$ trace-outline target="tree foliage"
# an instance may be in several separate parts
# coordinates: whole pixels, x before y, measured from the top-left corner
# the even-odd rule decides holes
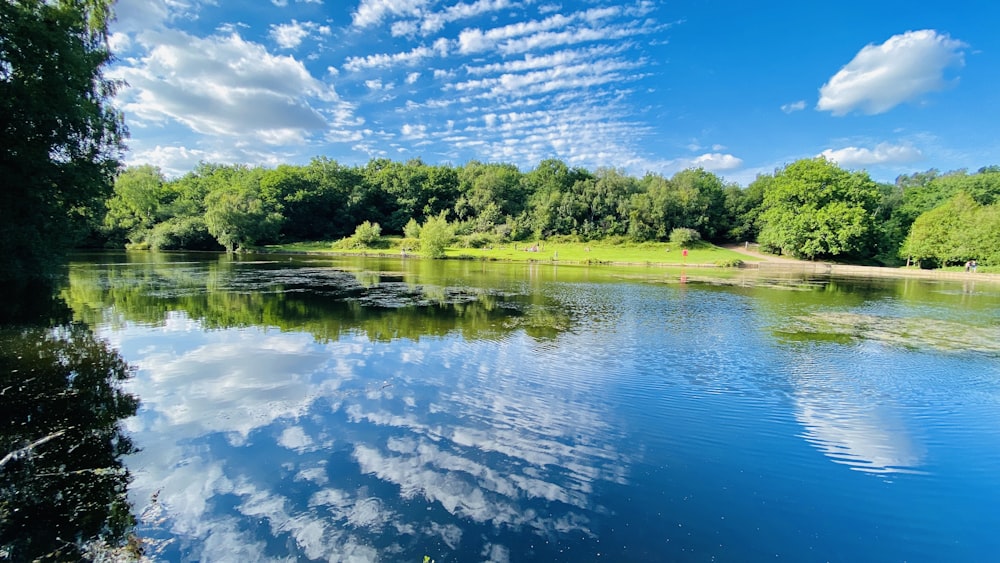
[[[863,172],[849,172],[822,158],[797,161],[778,171],[765,187],[762,209],[759,219],[761,228],[758,240],[762,249],[809,259],[849,255],[862,256],[873,247],[876,233],[873,217],[879,198],[878,186]]]
[[[901,249],[901,255],[924,266],[954,265],[976,260],[985,265],[1000,265],[1000,203],[984,206],[967,193],[962,191],[943,204],[922,214],[914,221],[912,228]]]
[[[1000,169],[985,168],[976,173],[935,171],[900,177],[896,184],[876,184],[863,172],[850,172],[822,159],[797,161],[772,174],[758,176],[747,188],[725,183],[719,176],[702,169],[685,169],[669,177],[651,173],[637,179],[616,168],[599,168],[593,173],[550,158],[524,174],[512,165],[470,162],[463,166],[429,165],[417,158],[402,163],[377,158],[362,166],[348,166],[320,157],[304,166],[283,165],[272,169],[205,163],[176,180],[165,180],[154,166],[131,167],[118,177],[102,231],[109,244],[119,246],[129,239],[134,247],[156,249],[212,249],[222,245],[233,250],[281,241],[358,239],[355,232],[359,225],[380,225],[382,235],[407,237],[404,248],[413,249],[419,243],[421,224],[444,213],[454,220],[446,225],[463,245],[473,247],[561,235],[587,240],[624,236],[636,241],[668,241],[677,229],[692,229],[707,241],[759,241],[765,250],[809,258],[831,258],[899,264],[899,251],[917,217],[963,192],[980,206],[989,206],[1000,197]]]
[[[447,245],[450,244],[454,236],[454,231],[452,226],[448,223],[445,210],[438,215],[427,219],[420,229],[419,235],[421,252],[426,256],[432,258],[439,258],[444,256]]]
[[[0,278],[44,275],[51,271],[63,253],[94,225],[100,224],[102,207],[111,190],[112,181],[118,166],[125,130],[121,115],[110,102],[117,85],[102,74],[111,57],[107,45],[107,26],[111,3],[103,0],[9,0],[0,3],[0,179],[0,245],[5,249],[0,266]]]
[[[701,240],[701,235],[697,230],[688,228],[676,228],[671,231],[669,238],[671,243],[686,248]]]
[[[205,222],[209,231],[228,252],[246,250],[262,239],[274,238],[283,219],[279,213],[267,209],[262,199],[247,191],[229,189],[214,191],[206,198]]]
[[[121,458],[136,451],[121,422],[136,413],[139,399],[123,391],[122,383],[131,376],[131,369],[108,343],[96,337],[86,324],[70,322],[65,302],[42,282],[3,287],[6,298],[26,308],[11,314],[6,306],[0,313],[0,426],[0,553],[5,561],[84,561],[84,548],[99,541],[114,547],[125,545],[135,522],[126,492],[131,477]]]

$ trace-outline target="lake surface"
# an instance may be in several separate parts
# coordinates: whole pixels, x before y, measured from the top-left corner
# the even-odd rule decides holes
[[[272,256],[244,257],[140,253],[80,256],[62,293],[76,320],[85,323],[135,370],[122,389],[138,398],[138,410],[123,425],[138,451],[122,458],[132,477],[129,493],[150,558],[167,561],[476,561],[993,561],[1000,545],[1000,285],[979,281],[875,280],[771,275],[754,271],[587,268],[573,266]]]

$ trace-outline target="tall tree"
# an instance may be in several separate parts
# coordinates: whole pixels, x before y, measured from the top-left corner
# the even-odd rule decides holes
[[[86,226],[100,223],[101,206],[111,192],[112,180],[118,167],[125,130],[121,115],[110,102],[117,85],[102,73],[111,58],[107,40],[107,27],[112,2],[105,0],[8,0],[0,3],[0,179],[0,245],[4,250],[0,263],[0,279],[50,274],[64,253],[83,233]]]
[[[152,228],[159,218],[158,214],[164,192],[163,188],[164,180],[161,170],[151,165],[142,165],[124,170],[115,180],[113,196],[107,201],[107,213],[104,218],[104,225],[110,241],[121,244],[126,238],[135,243],[145,236],[145,232]]]
[[[996,265],[1000,256],[1000,204],[982,206],[968,193],[961,191],[943,204],[922,214],[915,220],[909,233],[900,250],[902,257],[912,260],[924,267],[932,267],[961,264],[974,259],[989,265]]]
[[[761,228],[759,239],[762,248],[804,258],[831,257],[843,255],[862,255],[871,250],[876,240],[874,217],[880,196],[877,184],[864,172],[849,172],[822,158],[799,160],[778,171],[770,182],[765,184],[763,211],[759,218]]]

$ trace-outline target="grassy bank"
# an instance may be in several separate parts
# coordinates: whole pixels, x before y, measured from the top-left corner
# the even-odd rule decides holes
[[[593,264],[642,264],[735,266],[742,262],[752,262],[762,260],[705,243],[700,243],[689,248],[686,257],[682,248],[666,243],[636,243],[597,241],[586,242],[564,241],[538,241],[534,242],[517,242],[493,245],[483,248],[450,247],[446,249],[446,258],[524,262],[530,261]],[[374,254],[391,255],[402,255],[408,242],[401,238],[385,237],[378,246],[363,248],[334,248],[334,241],[320,241],[267,246],[266,251],[370,255]],[[419,255],[419,251],[407,250],[407,255]]]

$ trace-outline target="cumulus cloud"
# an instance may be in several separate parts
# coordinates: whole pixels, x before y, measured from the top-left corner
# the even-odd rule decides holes
[[[236,136],[253,134],[263,139],[288,140],[289,134],[299,139],[310,131],[320,131],[329,128],[327,117],[316,106],[337,106],[340,100],[332,87],[314,78],[301,62],[291,57],[271,55],[263,46],[245,40],[237,34],[198,38],[179,31],[144,34],[140,39],[149,50],[145,56],[134,60],[131,65],[115,68],[112,73],[130,84],[122,96],[126,113],[140,124],[174,122],[180,123],[199,133],[210,135]]]
[[[284,23],[271,26],[268,36],[283,49],[293,49],[301,44],[303,39],[309,36],[309,28],[316,25],[308,22],[302,24],[292,19],[292,23]]]
[[[965,43],[933,30],[921,30],[895,35],[880,45],[866,45],[856,56],[821,87],[817,109],[840,116],[855,111],[867,114],[883,113],[902,103],[914,100],[927,93],[945,89],[949,83],[943,76],[946,70],[963,66]]]
[[[717,171],[732,170],[738,168],[743,165],[743,160],[730,154],[716,153],[706,153],[694,158],[690,162],[692,167],[698,167],[703,168],[708,171]]]
[[[895,145],[887,143],[881,143],[872,148],[850,146],[839,149],[826,149],[820,155],[843,166],[859,166],[908,163],[921,160],[924,154],[918,149],[909,145]]]
[[[196,148],[192,148],[181,146],[168,146],[156,145],[149,148],[140,148],[132,147],[128,161],[135,164],[151,164],[158,167],[168,177],[178,177],[192,170],[201,162],[226,162],[230,160],[219,153]]]

